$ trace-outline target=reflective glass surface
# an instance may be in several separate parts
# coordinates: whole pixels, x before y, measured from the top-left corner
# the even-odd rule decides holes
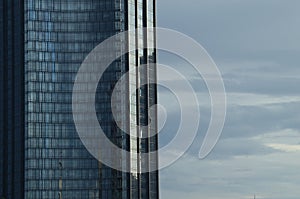
[[[40,198],[47,199],[60,198],[69,199],[78,198],[85,199],[89,198],[117,199],[158,198],[158,181],[157,172],[143,174],[139,174],[141,167],[157,166],[157,157],[153,157],[147,160],[140,159],[138,153],[129,157],[124,157],[131,169],[131,173],[125,173],[106,167],[89,154],[78,137],[73,120],[72,111],[72,92],[75,76],[80,65],[88,53],[102,41],[118,32],[139,28],[155,26],[154,11],[154,2],[150,0],[39,0],[5,0],[0,3],[1,16],[0,21],[1,56],[0,79],[1,104],[0,127],[1,132],[0,141],[0,152],[2,157],[0,164],[0,196],[9,199],[31,199]],[[156,79],[156,70],[154,66],[141,71],[139,65],[155,62],[155,43],[154,32],[146,34],[139,30],[130,40],[128,48],[141,48],[125,55],[111,64],[99,83],[96,96],[96,109],[99,122],[109,138],[121,148],[134,152],[148,152],[157,148],[157,136],[147,139],[131,138],[117,127],[111,112],[110,96],[113,86],[121,76],[130,68],[136,69],[130,76],[129,85],[125,85],[123,89],[128,89],[133,95],[121,95],[121,111],[119,117],[132,133],[138,134],[140,130],[135,125],[146,125],[149,121],[148,114],[152,117],[152,122],[156,123],[156,112],[148,113],[148,107],[156,103],[156,86],[149,85],[136,90],[141,83],[147,83],[150,78]],[[153,128],[148,132],[157,130]]]

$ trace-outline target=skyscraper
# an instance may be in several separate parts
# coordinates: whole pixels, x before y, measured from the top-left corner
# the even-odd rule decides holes
[[[76,131],[72,115],[72,91],[75,77],[80,65],[89,52],[102,41],[119,32],[145,27],[155,27],[155,0],[3,0],[0,4],[0,155],[0,197],[7,199],[34,199],[39,198],[46,199],[101,198],[105,199],[112,198],[132,199],[139,198],[147,199],[158,198],[158,172],[139,174],[139,167],[157,164],[157,160],[141,160],[137,158],[136,162],[128,162],[137,170],[127,173],[115,170],[106,166],[90,155],[81,142]],[[130,39],[130,44],[144,49],[130,52],[113,62],[100,80],[96,96],[96,109],[99,122],[110,140],[120,147],[129,151],[144,152],[152,151],[157,149],[157,136],[145,139],[131,138],[117,127],[111,112],[110,98],[113,87],[122,74],[126,73],[130,67],[138,67],[143,64],[151,63],[156,61],[154,35],[147,35],[142,31],[137,31],[134,38]],[[137,94],[133,96],[126,95],[122,96],[127,104],[119,104],[128,107],[124,121],[129,127],[131,122],[142,125],[147,125],[149,118],[148,108],[156,102],[156,86],[147,85],[139,89]],[[156,69],[154,67],[136,73],[129,83],[137,85],[156,78]],[[152,113],[152,122],[156,123],[156,113]],[[156,131],[155,128],[148,131]]]

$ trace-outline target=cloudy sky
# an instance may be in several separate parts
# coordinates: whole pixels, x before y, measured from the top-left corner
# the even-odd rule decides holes
[[[300,78],[300,0],[295,0],[179,0],[158,0],[157,13],[158,26],[177,30],[193,38],[205,48],[218,66],[224,80],[228,99],[226,123],[221,138],[215,148],[205,160],[198,160],[198,154],[210,117],[209,97],[201,76],[194,74],[187,64],[164,53],[159,54],[161,62],[171,65],[189,77],[198,97],[201,110],[201,120],[197,138],[191,147],[179,161],[160,171],[161,198],[165,199],[182,198],[197,199],[201,198],[210,199],[251,199],[255,193],[257,199],[299,199],[300,189]],[[161,89],[159,97],[161,103],[167,105],[168,113],[168,119],[165,127],[161,133],[161,145],[165,144],[174,136],[180,119],[178,104],[174,98],[167,90]]]

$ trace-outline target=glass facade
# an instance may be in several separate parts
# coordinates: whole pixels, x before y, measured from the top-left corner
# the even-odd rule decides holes
[[[20,0],[2,0],[0,3],[0,198],[23,198],[24,188],[24,106],[24,45],[23,34],[24,36],[23,23],[23,2]]]
[[[158,172],[139,174],[140,167],[157,167],[157,157],[152,157],[147,160],[141,160],[138,155],[130,157],[131,173],[125,173],[106,167],[90,155],[81,142],[77,134],[73,120],[72,111],[72,92],[74,80],[79,67],[88,53],[103,40],[119,32],[138,28],[155,26],[155,0],[3,0],[1,4],[1,52],[0,85],[1,97],[0,117],[1,143],[0,152],[2,157],[0,167],[0,196],[9,199],[33,199],[37,198],[50,199],[57,198],[61,199],[86,198],[119,199],[158,198]],[[138,47],[145,48],[137,51],[132,51],[114,62],[105,73],[99,83],[96,98],[96,109],[99,122],[109,138],[119,147],[136,152],[147,152],[157,149],[157,136],[145,139],[131,138],[118,128],[112,116],[110,101],[111,92],[114,85],[122,75],[132,67],[137,68],[130,76],[129,85],[125,85],[123,89],[128,89],[131,94],[140,84],[146,83],[151,79],[156,80],[156,71],[155,67],[140,70],[139,65],[155,62],[155,33],[139,31],[133,38],[129,38],[130,44],[128,48]],[[139,133],[140,129],[136,129],[135,124],[147,125],[150,117],[155,119],[156,125],[156,111],[148,112],[148,108],[156,102],[156,85],[147,85],[138,90],[133,96],[122,96],[122,106],[129,104],[129,109],[124,108],[121,117],[132,132]],[[155,127],[146,131],[150,131],[157,131]]]
[[[136,96],[130,98],[130,130],[132,135],[143,134],[149,135],[151,131],[157,132],[157,123],[156,119],[150,121],[150,118],[156,118],[156,111],[148,112],[149,107],[157,103],[156,98],[156,85],[147,84],[149,81],[156,82],[156,69],[153,67],[138,67],[142,65],[156,62],[155,41],[155,33],[150,31],[143,31],[143,27],[155,27],[155,8],[155,1],[133,0],[128,0],[128,30],[133,30],[138,29],[133,36],[133,38],[129,38],[129,44],[130,52],[128,56],[130,66],[136,66],[136,70],[130,71],[129,80],[129,92],[133,94],[136,87],[140,88]],[[142,159],[138,156],[131,158],[131,164],[136,166],[133,170],[131,178],[131,196],[134,198],[158,198],[158,172],[139,174],[140,167],[146,168],[150,167],[155,168],[157,167],[157,157],[150,157],[150,159]],[[157,150],[157,135],[149,138],[138,139],[133,137],[130,138],[131,147],[130,151],[136,151],[140,153],[145,153]],[[143,126],[147,126],[150,122],[155,123],[147,129],[143,129],[143,133],[141,128],[136,129],[136,125]],[[131,49],[139,49],[136,51]]]

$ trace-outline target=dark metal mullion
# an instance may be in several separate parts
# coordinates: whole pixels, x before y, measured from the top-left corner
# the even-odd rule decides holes
[[[21,136],[21,145],[23,153],[22,156],[21,160],[23,163],[21,166],[22,178],[21,182],[22,188],[21,187],[22,194],[21,192],[21,197],[24,198],[25,193],[25,185],[24,187],[25,179],[25,83],[25,72],[24,74],[25,68],[25,57],[24,59],[25,53],[25,42],[24,26],[25,22],[24,17],[24,7],[25,2],[24,0],[20,0],[20,7],[21,23],[22,27],[21,30],[22,50],[21,48],[22,54],[22,59],[21,57],[22,62],[22,66],[20,67],[21,79],[21,94],[22,98],[21,103],[22,111],[21,109],[21,114],[20,118],[22,122],[21,126],[22,130],[19,132],[23,132],[18,136]]]
[[[11,0],[10,2],[11,24],[11,38],[10,42],[12,43],[8,44],[11,46],[11,72],[11,101],[11,111],[10,109],[12,122],[11,129],[12,133],[11,138],[11,148],[12,156],[11,160],[12,168],[11,167],[12,173],[11,172],[12,177],[11,182],[12,182],[11,187],[12,185],[11,194],[13,199],[14,197],[14,188],[13,188],[15,184],[15,173],[14,171],[16,167],[15,162],[15,132],[15,100],[14,102],[15,96],[15,76],[14,78],[15,72],[15,44],[15,31],[14,26],[15,22],[14,5],[14,1]]]
[[[7,109],[7,79],[8,81],[7,74],[7,61],[8,55],[7,50],[7,0],[3,0],[3,13],[2,11],[3,19],[3,42],[2,40],[3,48],[3,95],[3,135],[3,185],[3,193],[4,197],[8,197],[8,175],[7,177],[8,171],[8,156],[7,131],[8,130],[7,125],[7,118],[8,114]]]
[[[145,85],[146,89],[144,89],[145,91],[143,94],[145,95],[146,99],[144,103],[146,103],[144,107],[145,107],[145,116],[147,123],[148,126],[149,124],[149,98],[149,87],[150,89],[149,82],[149,65],[146,66],[148,67],[145,68],[143,76],[146,77],[147,84]],[[148,32],[145,28],[143,34],[144,47],[143,52],[144,60],[145,60],[143,64],[144,64],[149,64],[148,55]],[[143,27],[146,28],[148,27],[148,18],[147,3],[150,1],[144,0],[143,1]],[[146,172],[148,173],[144,173],[145,177],[146,177],[147,191],[148,198],[150,198],[150,172]],[[144,148],[146,149],[146,153],[147,153],[151,150],[149,148],[150,144],[149,144],[151,139],[148,137],[143,139],[145,139],[145,144]],[[149,170],[150,167],[150,158],[148,157],[145,164],[146,164]],[[148,127],[147,132],[147,134],[148,136],[150,131]]]
[[[139,16],[138,9],[138,0],[135,0],[135,34],[136,48],[135,52],[136,68],[136,84],[138,89],[135,91],[138,92],[136,96],[136,102],[137,106],[136,108],[137,118],[136,118],[138,127],[140,124],[140,111],[139,113],[140,106],[139,87],[140,87],[139,82],[139,72],[138,74],[139,68],[139,43],[138,38],[139,40],[138,29],[138,21]],[[137,183],[138,187],[137,189],[139,199],[141,195],[141,177],[140,170],[141,162],[139,154],[140,152],[140,138],[137,138],[137,155],[138,153],[137,162],[137,167],[138,169],[137,174],[138,178]],[[137,126],[137,134],[139,134],[140,130],[139,126],[138,128]]]
[[[124,15],[125,15],[124,19],[125,27],[125,31],[128,31],[129,27],[129,22],[128,24],[129,18],[128,5],[128,1],[124,1]],[[127,193],[127,197],[130,198],[131,193],[131,179],[130,181],[131,174],[129,173],[127,173],[127,186],[129,187]],[[125,72],[128,72],[129,70],[129,54],[130,53],[126,53],[125,58],[126,63],[125,66]],[[130,144],[131,146],[130,140],[130,136],[127,134],[125,134],[126,138],[126,144],[127,142],[126,150],[130,151]],[[128,168],[131,168],[131,163],[130,158],[132,157],[127,157],[128,159],[127,164]],[[130,119],[128,122],[127,132],[130,132]],[[129,43],[127,42],[126,47],[127,52],[129,51]],[[127,89],[129,92],[129,77],[128,79]],[[127,99],[130,100],[130,94],[128,91],[128,94]],[[129,41],[129,37],[127,34],[127,38],[124,40],[127,41]],[[130,118],[130,111],[128,111],[128,117],[126,118]],[[128,107],[128,110],[130,110],[130,104]],[[99,197],[100,199],[100,195],[99,193]]]
[[[157,48],[156,41],[156,31],[155,29],[157,25],[156,14],[156,0],[153,0],[153,23],[154,29],[153,33],[154,41],[154,53],[153,62],[155,63],[154,72],[155,77],[154,78],[155,82],[157,82],[157,70],[156,66],[157,60],[157,51],[156,46]],[[156,175],[156,189],[157,193],[156,194],[157,198],[159,198],[159,181],[158,160],[158,154],[156,154],[156,164],[157,170],[152,172],[152,175]],[[155,96],[154,103],[156,104],[158,103],[157,98],[157,94],[158,90],[157,88],[157,84],[154,85],[154,90]],[[156,151],[158,148],[158,134],[156,134],[155,137],[155,143]],[[156,124],[155,129],[158,130],[158,122],[156,122]],[[157,119],[157,113],[156,111],[155,116]]]

